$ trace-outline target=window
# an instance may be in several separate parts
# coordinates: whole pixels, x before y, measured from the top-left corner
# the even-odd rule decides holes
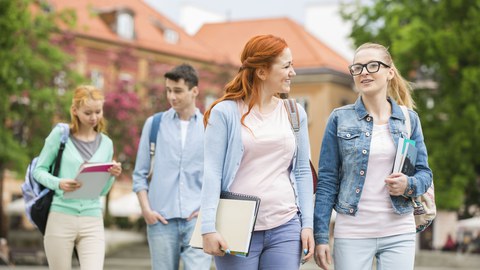
[[[93,69],[95,70],[92,70],[90,75],[91,83],[92,85],[101,90],[103,89],[104,85],[104,79],[103,74],[101,71],[97,70]]]
[[[121,37],[126,39],[130,39],[130,40],[134,38],[134,21],[133,16],[131,13],[124,11],[120,11],[117,16],[117,34]]]
[[[67,75],[65,71],[60,71],[54,78],[54,85],[56,86],[58,95],[62,96],[65,94],[67,87]]]
[[[309,103],[308,98],[304,97],[298,97],[300,98],[296,98],[296,100],[305,110],[308,116],[309,109],[308,111],[309,107],[308,109]]]
[[[218,98],[214,95],[212,94],[208,94],[206,95],[205,96],[205,101],[204,99],[205,109],[206,109],[210,107],[210,105]]]
[[[134,79],[132,75],[128,73],[120,73],[118,79],[120,84],[120,88],[123,90],[130,92],[132,92],[134,89]]]
[[[171,29],[165,29],[164,33],[164,37],[165,41],[169,43],[174,44],[178,43],[179,38],[179,34],[175,31]]]

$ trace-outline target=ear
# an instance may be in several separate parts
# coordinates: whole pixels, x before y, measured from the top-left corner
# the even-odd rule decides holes
[[[193,96],[196,97],[198,96],[199,92],[198,86],[194,86],[190,91],[192,91]]]
[[[390,68],[388,73],[387,76],[387,81],[390,81],[394,78],[395,74],[395,70],[394,72],[393,68]]]
[[[262,79],[260,80],[265,80],[267,77],[268,73],[266,69],[262,68],[257,68],[255,72],[258,78]]]

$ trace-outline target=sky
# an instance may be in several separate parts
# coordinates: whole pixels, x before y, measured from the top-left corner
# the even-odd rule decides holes
[[[143,0],[159,10],[162,10],[165,15],[174,21],[179,18],[182,5],[189,4],[212,11],[225,16],[229,19],[241,19],[262,18],[274,16],[287,16],[293,18],[298,21],[302,21],[303,10],[306,5],[313,3],[334,3],[339,1],[331,0],[170,0],[166,1],[156,0]]]
[[[234,0],[169,0],[165,1],[159,0],[143,0],[162,14],[185,29],[188,33],[193,35],[198,29],[200,24],[205,18],[209,18],[210,22],[229,20],[236,20],[270,18],[287,17],[302,25],[320,40],[348,59],[352,58],[353,52],[348,39],[349,26],[341,20],[337,12],[339,0]],[[185,16],[185,14],[197,14],[194,16]]]

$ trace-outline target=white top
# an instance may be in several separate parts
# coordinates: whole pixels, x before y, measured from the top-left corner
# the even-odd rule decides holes
[[[188,120],[180,120],[181,128],[181,133],[182,149],[184,148],[187,133],[189,122]]]
[[[257,196],[261,198],[260,206],[254,231],[273,229],[289,221],[298,211],[295,200],[295,194],[289,178],[289,169],[295,150],[295,138],[289,122],[287,113],[280,99],[277,107],[271,112],[267,114],[261,114],[254,107],[244,120],[247,127],[242,126],[241,134],[244,147],[244,154],[238,170],[230,189],[232,192]],[[239,102],[240,112],[246,112],[247,107],[243,102]]]
[[[339,238],[375,238],[415,232],[415,224],[413,214],[399,215],[394,212],[390,196],[384,182],[385,178],[391,174],[393,166],[396,149],[387,123],[384,125],[374,125],[372,133],[372,137],[366,177],[358,207],[358,211],[355,216],[337,214],[335,224],[334,237]]]

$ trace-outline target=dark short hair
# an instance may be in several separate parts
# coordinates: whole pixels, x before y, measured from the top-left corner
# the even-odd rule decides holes
[[[182,64],[178,66],[177,66],[165,74],[164,77],[167,79],[173,80],[173,81],[177,82],[181,79],[182,79],[186,82],[185,83],[189,88],[190,89],[196,86],[198,86],[198,75],[196,71],[191,65],[187,64]]]

